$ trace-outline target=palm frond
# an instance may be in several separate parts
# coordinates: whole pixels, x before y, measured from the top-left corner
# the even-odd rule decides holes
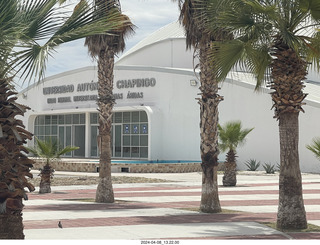
[[[58,159],[63,155],[72,151],[79,149],[79,147],[73,146],[66,146],[66,147],[61,149],[61,148],[57,139],[51,138],[50,138],[46,140],[39,140],[36,136],[35,138],[36,142],[35,147],[26,147],[34,156],[44,158],[48,160],[46,161],[49,161],[53,159]]]
[[[219,125],[218,124],[219,136],[219,146],[220,150],[224,152],[224,151],[229,150],[236,152],[236,147],[244,145],[246,136],[255,128],[247,129],[242,129],[242,125],[241,121],[228,121],[230,122],[226,122],[223,126]]]
[[[313,154],[314,152],[315,157],[320,160],[320,137],[317,137],[312,140],[312,144],[306,146],[306,148],[312,152]]]
[[[66,155],[65,154],[73,151],[79,149],[79,147],[71,146],[66,146],[66,147],[56,152],[56,155],[55,153],[56,158],[60,158],[62,155]]]
[[[16,47],[11,54],[8,64],[12,71],[15,70],[15,74],[19,73],[25,80],[36,77],[38,81],[43,78],[45,69],[47,64],[48,57],[52,56],[56,48],[61,44],[83,38],[88,36],[100,34],[107,34],[128,24],[128,20],[123,19],[122,15],[115,11],[106,16],[94,17],[95,8],[93,4],[88,4],[87,1],[81,0],[70,16],[68,9],[58,5],[66,1],[52,0],[38,0],[40,1],[27,0],[24,4],[17,8],[15,16],[20,21],[16,21],[23,29],[17,37],[15,42],[11,47]]]

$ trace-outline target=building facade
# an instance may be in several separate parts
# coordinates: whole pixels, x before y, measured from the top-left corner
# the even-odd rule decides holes
[[[200,151],[199,106],[196,99],[200,95],[198,75],[193,68],[197,61],[193,59],[193,51],[187,51],[185,47],[185,38],[183,28],[177,23],[172,23],[162,28],[139,43],[127,52],[116,62],[114,70],[114,97],[116,101],[113,114],[112,139],[112,153],[113,159],[125,159],[156,162],[167,161],[181,162],[185,161],[192,162],[200,161]],[[79,150],[69,153],[68,157],[81,158],[98,158],[97,138],[98,116],[96,100],[97,96],[97,67],[85,67],[71,71],[48,77],[42,83],[33,85],[20,92],[18,96],[18,102],[29,106],[31,110],[26,113],[23,120],[28,130],[34,133],[39,139],[57,138],[63,146],[72,145],[80,146]],[[221,86],[220,94],[225,98],[219,105],[219,118],[220,124],[232,120],[241,120],[245,128],[255,128],[248,136],[246,144],[238,150],[238,169],[246,170],[245,162],[250,159],[255,159],[263,163],[270,163],[276,165],[279,161],[279,148],[278,123],[273,117],[271,97],[267,88],[263,88],[258,92],[254,92],[255,80],[250,75],[242,72],[232,72]],[[300,159],[302,172],[320,172],[320,163],[304,146],[310,143],[315,136],[320,136],[320,128],[317,124],[320,120],[320,92],[319,85],[312,83],[308,83],[304,91],[309,94],[306,100],[305,113],[300,115]],[[218,160],[224,161],[225,156],[222,152]],[[311,74],[316,78],[318,74]]]

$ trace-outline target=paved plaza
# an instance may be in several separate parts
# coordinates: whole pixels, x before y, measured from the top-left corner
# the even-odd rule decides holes
[[[151,174],[113,173],[114,177],[120,175],[164,179],[169,181],[164,183],[114,184],[114,188],[116,203],[110,204],[101,204],[84,201],[95,197],[96,186],[53,186],[50,194],[38,194],[37,190],[29,195],[29,200],[24,202],[25,206],[23,214],[26,240],[43,239],[47,240],[58,239],[67,239],[142,240],[181,240],[190,239],[194,240],[261,239],[320,239],[320,233],[301,233],[297,232],[285,233],[270,228],[262,223],[276,221],[278,198],[278,175],[254,174],[238,175],[237,187],[222,187],[222,175],[219,175],[219,192],[221,207],[228,211],[218,214],[204,214],[194,210],[200,206],[201,186],[201,173],[161,174],[157,173]],[[308,223],[320,226],[320,174],[302,174],[305,206],[307,213]],[[55,172],[55,178],[64,175],[91,175],[87,173],[77,173]],[[60,220],[63,228],[57,227]]]

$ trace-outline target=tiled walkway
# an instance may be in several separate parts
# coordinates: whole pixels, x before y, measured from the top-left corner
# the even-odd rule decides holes
[[[85,201],[81,199],[94,199],[96,186],[62,187],[52,187],[53,193],[40,195],[36,192],[29,194],[29,201],[25,202],[24,221],[26,239],[122,239],[128,240],[161,239],[179,240],[188,239],[206,240],[211,239],[320,239],[320,233],[283,233],[270,228],[261,223],[268,222],[275,222],[277,210],[278,188],[278,176],[238,176],[238,187],[219,187],[220,203],[225,212],[218,214],[205,214],[194,211],[200,205],[201,187],[196,172],[194,178],[191,182],[185,181],[162,183],[130,184],[114,185],[116,203],[110,204],[101,204]],[[312,224],[320,225],[320,175],[303,175],[303,182],[305,207],[307,212],[308,222]],[[58,228],[58,221],[62,221],[63,229]],[[227,210],[234,210],[237,212],[231,212]],[[165,173],[161,176],[165,179]]]

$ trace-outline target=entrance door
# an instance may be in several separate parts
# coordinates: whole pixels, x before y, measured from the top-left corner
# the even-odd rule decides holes
[[[73,152],[73,156],[76,157],[85,157],[85,126],[83,125],[75,125],[74,128],[73,145],[79,147],[79,149],[74,151]]]
[[[112,156],[115,157],[122,157],[122,124],[119,125],[115,124],[113,125],[112,126],[112,154],[113,152]]]
[[[83,125],[76,125],[72,126],[67,125],[69,126],[59,126],[59,139],[61,147],[72,146],[76,146],[80,147],[79,149],[71,152],[66,153],[65,156],[76,157],[85,157],[85,126]]]
[[[65,148],[67,146],[72,145],[72,126],[59,126],[59,136],[58,134],[59,139],[59,143],[61,148]],[[72,152],[69,152],[64,155],[66,156],[72,156]]]

